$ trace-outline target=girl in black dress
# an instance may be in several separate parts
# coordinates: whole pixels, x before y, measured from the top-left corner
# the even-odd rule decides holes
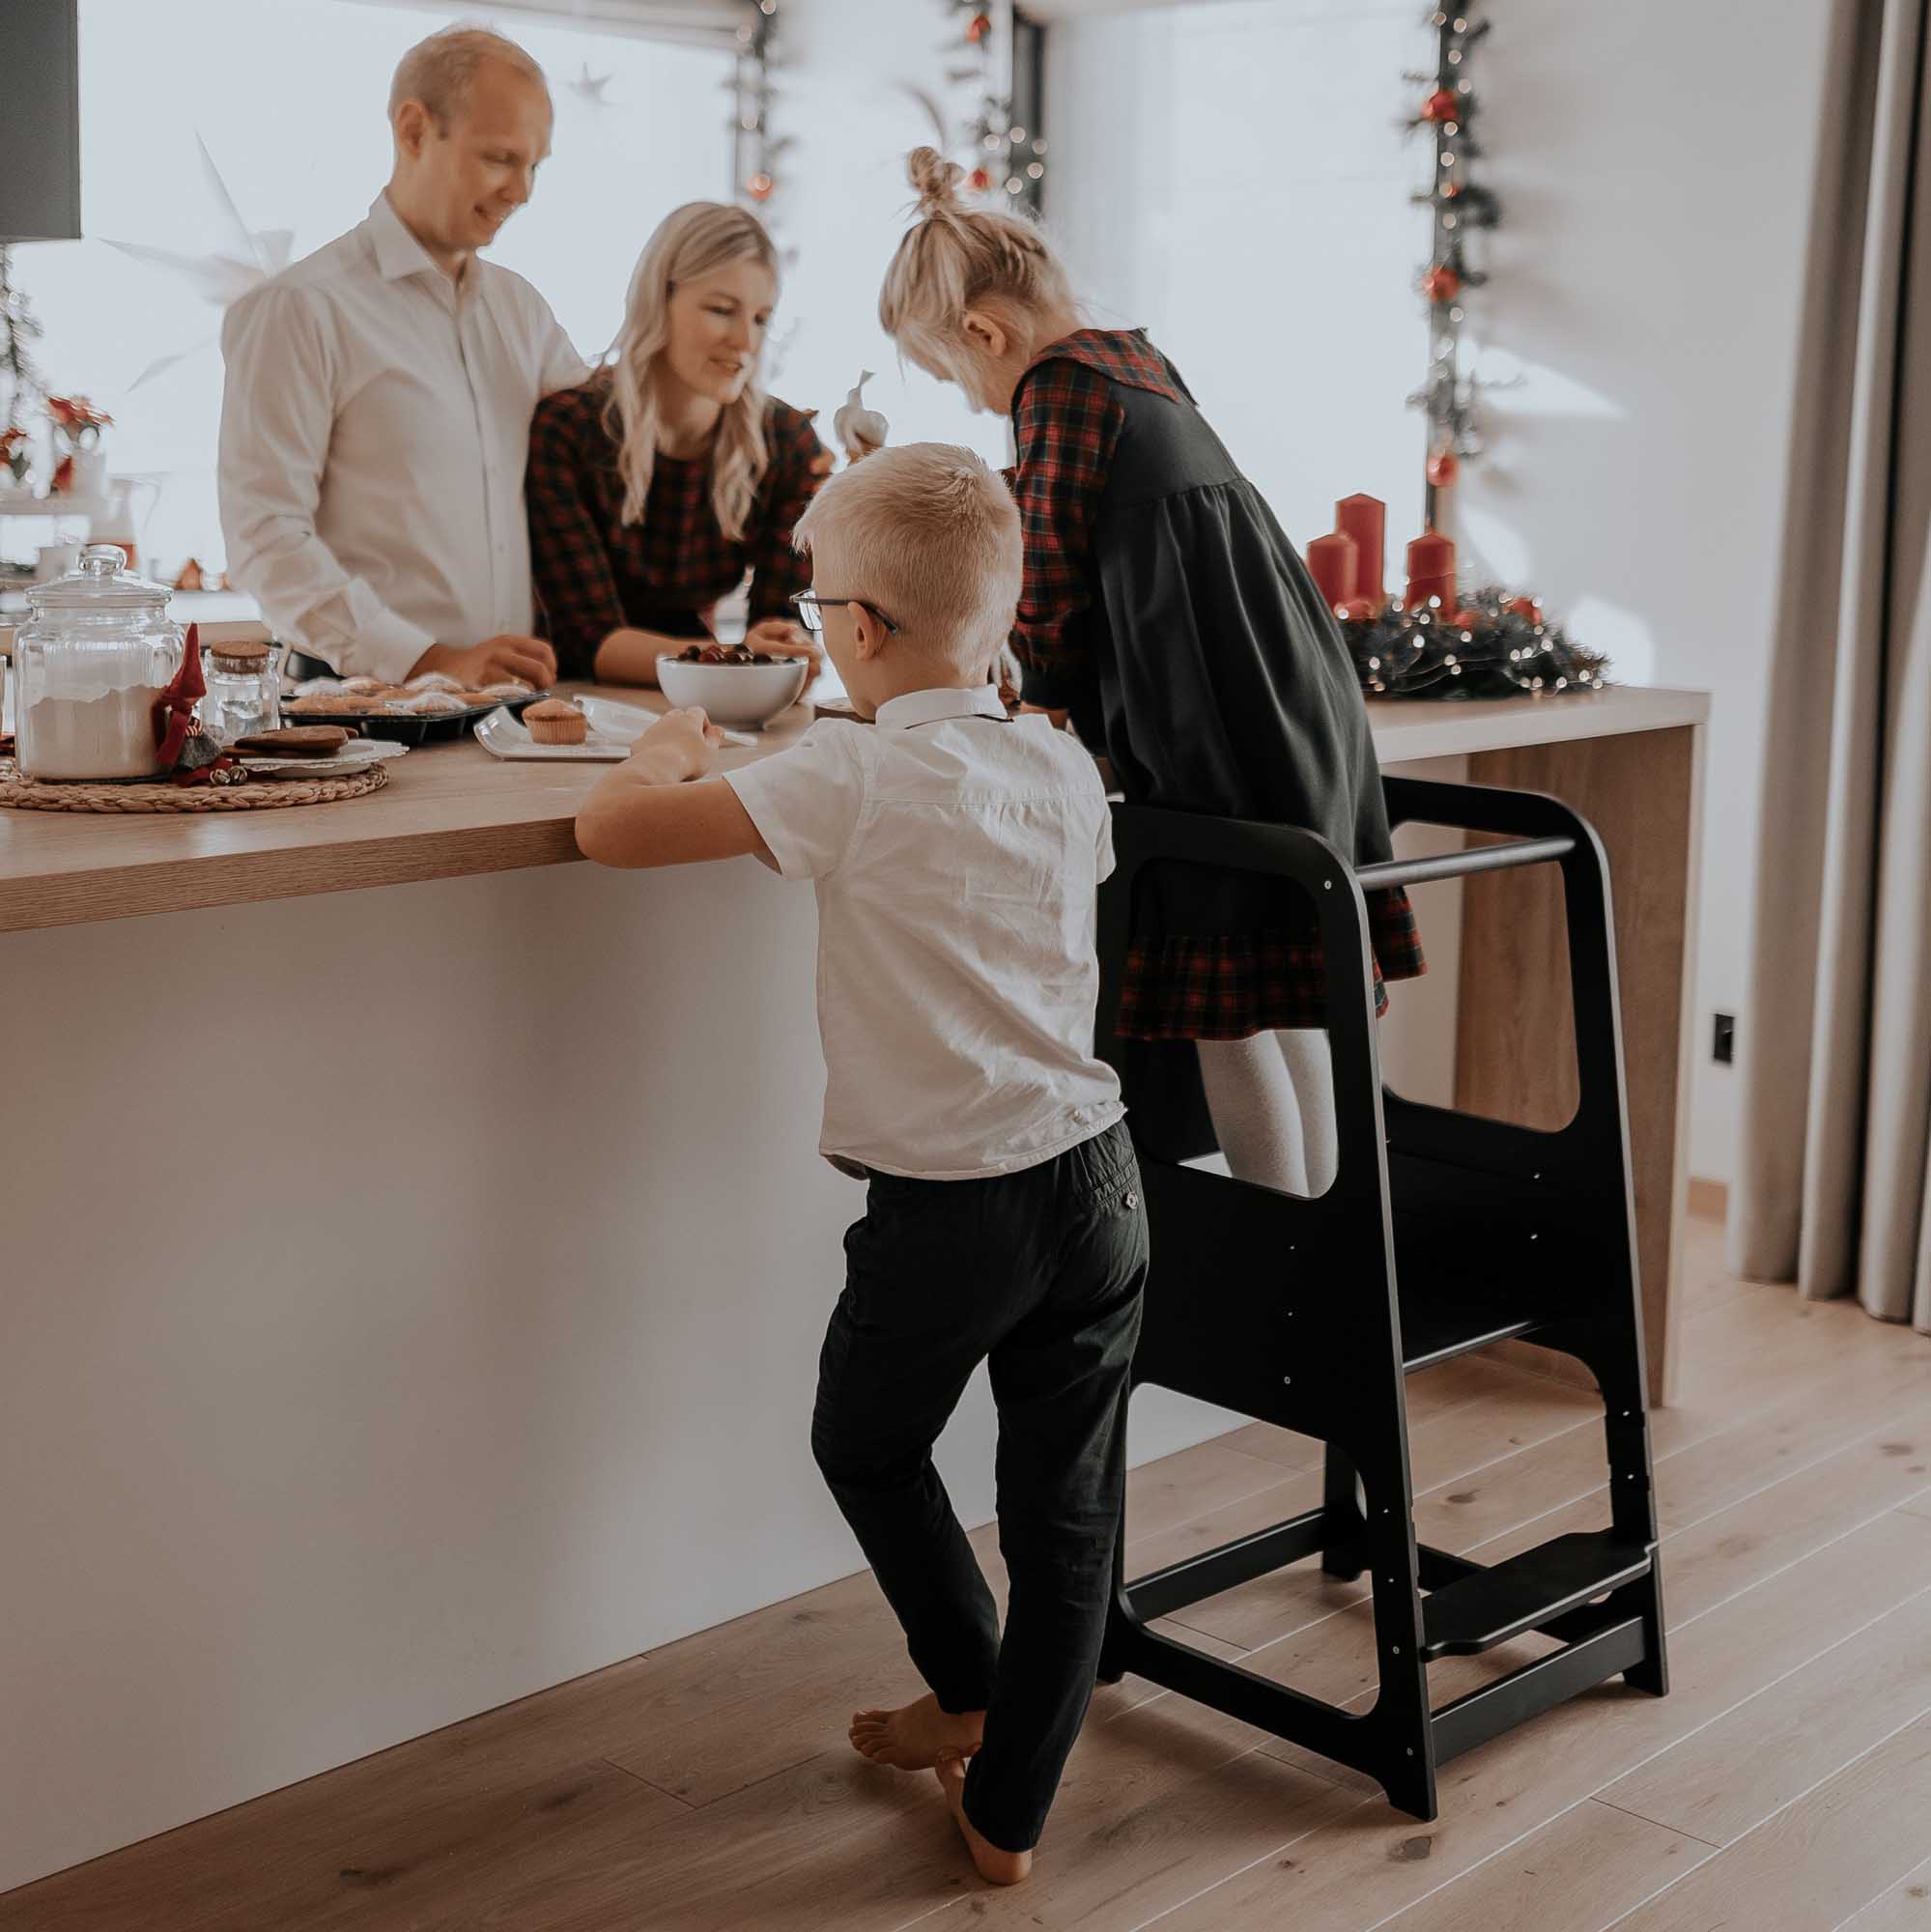
[[[1027,548],[1014,642],[1027,704],[1065,715],[1090,748],[1104,752],[1126,797],[1136,804],[1304,826],[1360,865],[1392,856],[1378,768],[1353,665],[1326,605],[1265,503],[1206,423],[1177,370],[1142,332],[1084,328],[1064,270],[1035,227],[1010,213],[969,209],[956,193],[962,170],[924,148],[908,160],[920,217],[900,243],[881,289],[880,322],[911,361],[1013,421],[1017,460],[1010,476]],[[1122,1037],[1194,1041],[1215,1131],[1235,1176],[1307,1195],[1325,1191],[1335,1165],[1330,1060],[1322,1032],[1325,980],[1313,906],[1296,887],[1231,873],[1159,868],[1140,895],[1118,1024]],[[1368,895],[1377,1011],[1386,1009],[1385,981],[1426,970],[1406,893]]]

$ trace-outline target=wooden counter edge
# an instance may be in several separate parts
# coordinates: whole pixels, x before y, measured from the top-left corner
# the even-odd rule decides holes
[[[217,854],[0,882],[0,932],[36,929],[579,862],[571,819],[561,818],[431,832],[412,831],[322,844]]]

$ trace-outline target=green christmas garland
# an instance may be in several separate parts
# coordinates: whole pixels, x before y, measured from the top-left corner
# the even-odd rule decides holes
[[[1363,691],[1370,696],[1482,699],[1604,688],[1609,659],[1572,641],[1559,626],[1546,622],[1534,601],[1492,585],[1465,595],[1458,611],[1446,612],[1435,603],[1410,611],[1392,601],[1378,617],[1336,619],[1352,655]]]

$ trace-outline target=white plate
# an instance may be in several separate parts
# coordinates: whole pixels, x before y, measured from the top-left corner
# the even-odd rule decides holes
[[[648,709],[592,696],[586,696],[578,700],[591,724],[592,734],[632,743],[655,723],[661,714]],[[762,742],[761,735],[720,726],[723,743],[742,747],[755,747]]]
[[[390,740],[350,739],[339,753],[327,757],[294,757],[237,753],[241,765],[253,775],[298,774],[313,776],[342,775],[359,771],[370,765],[402,755],[411,748]]]
[[[627,758],[637,738],[651,726],[659,713],[592,696],[577,699],[590,725],[586,741],[576,745],[538,744],[531,738],[526,726],[505,708],[499,708],[481,719],[474,727],[475,739],[489,752],[499,758],[539,761],[587,761],[619,762]],[[723,734],[724,744],[745,746],[757,744],[757,738],[726,729]]]

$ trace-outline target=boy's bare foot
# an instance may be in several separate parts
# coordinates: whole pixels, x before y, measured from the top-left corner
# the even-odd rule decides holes
[[[1031,1851],[1011,1852],[993,1846],[976,1830],[964,1814],[962,1803],[966,1773],[963,1757],[947,1750],[934,1767],[936,1777],[980,1875],[991,1883],[1003,1886],[1016,1885],[1029,1877],[1034,1858]]]
[[[853,1747],[872,1761],[910,1771],[934,1768],[941,1750],[951,1750],[967,1757],[979,1749],[983,1742],[984,1711],[950,1715],[940,1708],[934,1695],[929,1692],[913,1703],[895,1710],[873,1709],[854,1714],[848,1735]]]

